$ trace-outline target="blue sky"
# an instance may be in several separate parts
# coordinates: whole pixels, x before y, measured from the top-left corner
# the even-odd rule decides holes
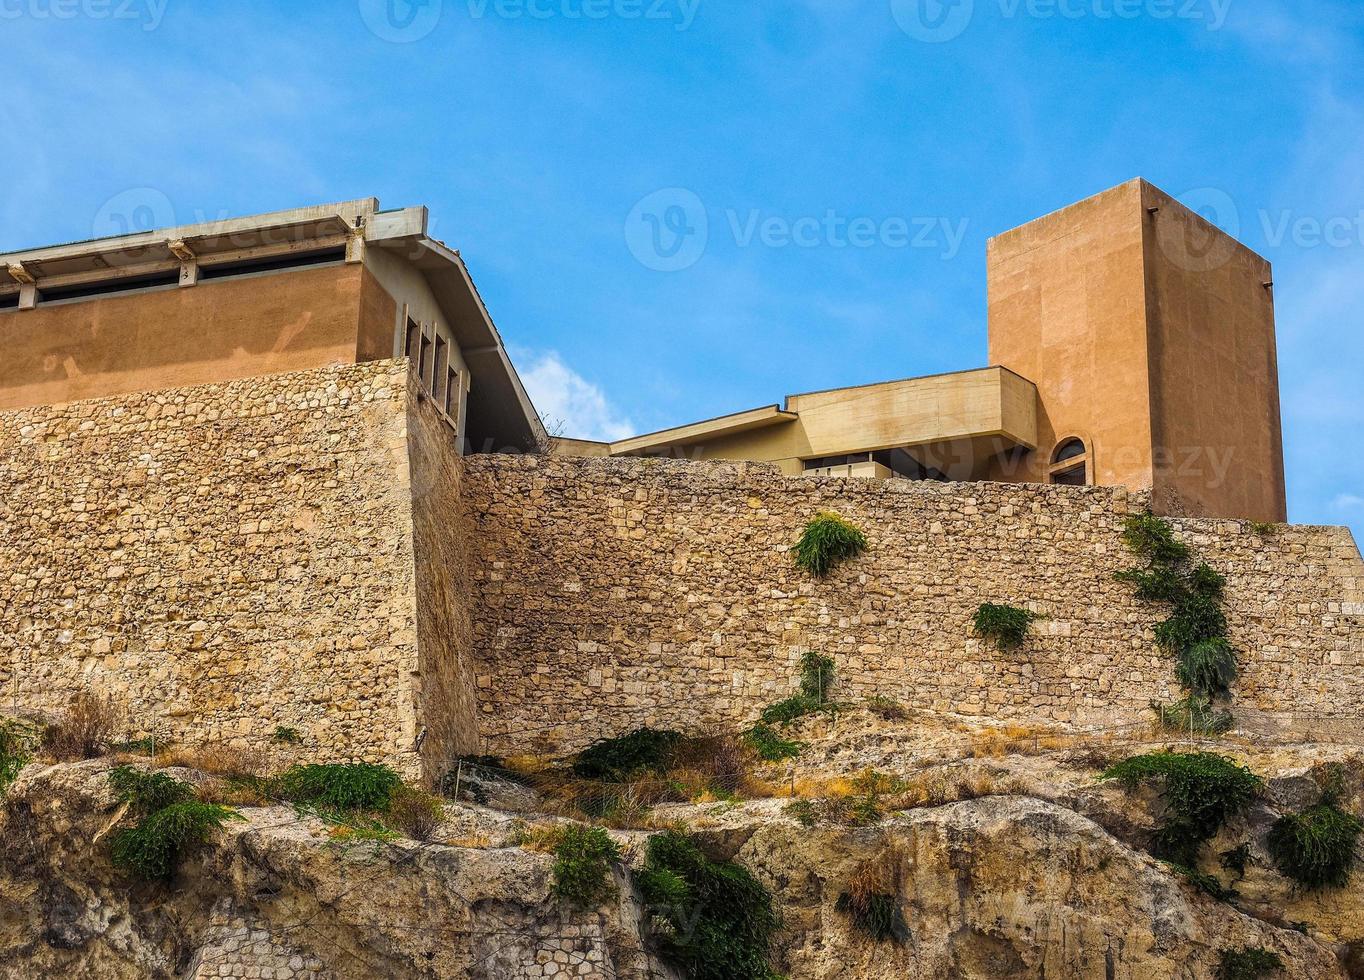
[[[353,0],[209,3],[184,0],[1,0],[0,250],[92,236],[126,221],[190,221],[372,195],[388,206],[430,205],[435,234],[461,249],[547,415],[566,418],[568,434],[618,436],[777,401],[786,393],[978,366],[986,363],[985,244],[987,237],[1139,174],[1172,192],[1225,203],[1218,218],[1274,263],[1292,519],[1353,526],[1364,541],[1364,458],[1355,441],[1364,423],[1364,10],[1351,0],[954,0],[506,0]],[[705,249],[663,255],[676,228],[698,233],[697,217],[708,224]],[[661,252],[637,205],[658,216]]]

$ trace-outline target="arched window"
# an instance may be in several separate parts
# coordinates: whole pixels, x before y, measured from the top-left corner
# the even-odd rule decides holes
[[[1078,438],[1068,438],[1060,443],[1053,453],[1049,470],[1049,482],[1057,485],[1084,486],[1090,484],[1089,452],[1085,442]]]

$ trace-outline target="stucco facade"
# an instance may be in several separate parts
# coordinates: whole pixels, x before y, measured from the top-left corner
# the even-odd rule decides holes
[[[1276,523],[1287,519],[1271,272],[1267,262],[1148,183],[1138,179],[993,239],[989,246],[990,360],[1031,379],[1038,386],[1038,452],[993,468],[991,478],[1047,483],[1054,449],[1073,437],[1084,441],[1092,483],[1152,491],[1154,507],[1163,513],[1237,517]]]
[[[989,368],[787,397],[785,403],[610,443],[561,440],[563,455],[773,462],[790,476],[806,472],[942,480],[1048,484],[1064,480],[1151,492],[1152,507],[1162,513],[1284,521],[1286,513],[1271,270],[1267,262],[1144,180],[1134,180],[989,240]]]

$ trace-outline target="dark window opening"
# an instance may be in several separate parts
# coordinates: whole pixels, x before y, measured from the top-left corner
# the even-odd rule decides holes
[[[898,449],[858,453],[805,460],[803,465],[806,470],[820,469],[869,462],[875,462],[887,468],[898,477],[913,480],[929,480],[939,482],[947,482],[947,476],[939,471],[921,463],[905,450]]]
[[[168,273],[133,277],[65,287],[40,289],[40,301],[44,303],[95,297],[154,287],[175,286],[179,284],[179,270]]]
[[[420,348],[418,364],[418,372],[421,383],[430,391],[430,384],[428,373],[428,365],[430,364],[431,338],[423,331],[420,338]]]
[[[274,271],[281,271],[344,262],[347,250],[343,246],[314,252],[298,253],[280,256],[246,260],[215,265],[200,265],[200,281]]]
[[[458,406],[456,400],[461,381],[461,375],[451,366],[447,371],[444,409],[447,415],[453,418]]]
[[[1088,485],[1087,476],[1087,467],[1084,463],[1080,465],[1053,473],[1051,477],[1051,482],[1056,485],[1073,486],[1084,486]]]
[[[0,296],[0,310],[13,309],[18,309],[20,301],[18,293],[7,296]]]
[[[417,350],[418,339],[421,333],[421,328],[418,322],[410,318],[407,321],[406,333],[403,353],[405,357],[411,358]]]
[[[446,400],[446,392],[444,388],[446,383],[449,365],[449,351],[447,341],[438,334],[435,339],[435,354],[432,381],[432,396],[439,403],[443,404]]]
[[[1085,455],[1087,451],[1084,442],[1078,439],[1071,439],[1061,444],[1054,453],[1052,461],[1055,465]]]

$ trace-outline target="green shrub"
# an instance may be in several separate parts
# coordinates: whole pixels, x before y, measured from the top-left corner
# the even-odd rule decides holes
[[[803,655],[800,667],[800,684],[801,696],[819,705],[828,701],[828,696],[835,679],[835,664],[833,659],[810,651]]]
[[[361,763],[295,766],[280,776],[276,783],[277,795],[294,802],[333,808],[337,810],[387,810],[394,794],[402,784],[401,776],[385,765]]]
[[[40,733],[35,725],[21,720],[12,719],[0,721],[0,793],[5,793],[30,760],[41,739]]]
[[[993,641],[1002,649],[1013,649],[1022,645],[1036,616],[1028,610],[1005,605],[983,604],[979,608],[974,618],[974,628],[977,635]]]
[[[1169,605],[1171,614],[1154,628],[1157,645],[1176,659],[1176,678],[1189,693],[1190,703],[1195,699],[1210,701],[1228,695],[1237,675],[1236,655],[1227,638],[1228,624],[1222,608],[1226,578],[1205,563],[1193,565],[1190,549],[1176,539],[1171,524],[1148,513],[1128,518],[1122,537],[1129,548],[1146,561],[1145,566],[1117,572],[1116,579],[1134,585],[1139,600]]]
[[[604,829],[571,824],[558,831],[553,870],[555,896],[581,908],[594,907],[612,895],[611,866],[621,858],[619,848]]]
[[[168,880],[172,878],[182,857],[208,841],[227,821],[244,819],[235,811],[222,806],[194,801],[184,801],[173,804],[146,817],[136,827],[119,830],[111,839],[111,857],[115,866],[145,880]]]
[[[1230,711],[1216,708],[1210,700],[1192,696],[1169,704],[1153,702],[1151,706],[1157,715],[1157,722],[1161,728],[1174,732],[1215,736],[1226,733],[1234,727],[1235,721]]]
[[[1228,902],[1239,896],[1235,890],[1227,887],[1215,876],[1201,872],[1195,869],[1173,861],[1166,861],[1167,867],[1195,887],[1215,900],[1222,902]]]
[[[1226,950],[1222,952],[1216,980],[1260,980],[1284,969],[1284,963],[1278,955],[1262,948],[1247,948],[1240,950]]]
[[[1188,690],[1201,693],[1204,697],[1227,694],[1237,675],[1237,662],[1235,653],[1225,639],[1219,637],[1198,642],[1182,650],[1177,659],[1176,676],[1181,686]]]
[[[1277,534],[1281,526],[1273,523],[1251,521],[1247,528],[1254,534],[1261,537],[1268,537]]]
[[[1199,853],[1204,843],[1213,838],[1227,821],[1244,811],[1263,790],[1263,781],[1247,768],[1219,755],[1204,753],[1186,754],[1163,752],[1134,757],[1110,767],[1100,776],[1100,780],[1118,780],[1130,788],[1144,782],[1159,783],[1165,810],[1155,836],[1155,850],[1158,856],[1189,868],[1196,867]]]
[[[821,707],[820,703],[803,695],[798,695],[769,706],[760,713],[760,721],[766,725],[786,724],[818,712]]]
[[[868,545],[865,535],[853,525],[837,514],[823,511],[808,523],[794,550],[794,558],[797,566],[817,577],[826,577],[839,562],[857,557],[865,551]]]
[[[423,842],[429,841],[439,827],[445,822],[446,816],[442,801],[437,796],[406,786],[400,786],[393,792],[387,814],[384,819],[384,824],[414,841]]]
[[[649,839],[644,869],[634,878],[650,914],[651,927],[663,957],[692,980],[778,980],[769,958],[771,941],[781,922],[768,891],[739,864],[710,861],[687,835],[669,831]]]
[[[142,814],[152,814],[177,804],[195,799],[195,791],[192,785],[159,772],[149,772],[129,766],[121,766],[109,771],[108,776],[111,787],[118,801],[128,804],[133,811]]]
[[[662,773],[667,769],[673,754],[685,737],[675,731],[660,731],[644,728],[620,737],[596,742],[578,755],[573,764],[574,773],[582,778],[616,782],[624,782],[645,773]]]
[[[276,728],[272,740],[278,744],[285,744],[294,745],[301,744],[302,740],[302,736],[298,729],[292,727],[280,726]]]
[[[844,892],[839,895],[834,909],[849,916],[854,928],[879,942],[884,941],[903,942],[909,931],[899,899],[893,895],[877,893],[864,896],[859,896]]]
[[[1148,513],[1130,517],[1125,523],[1123,541],[1131,551],[1154,562],[1176,564],[1189,560],[1189,549],[1174,537],[1173,529],[1169,523]]]
[[[768,762],[778,762],[798,756],[803,748],[802,743],[783,737],[777,730],[766,723],[760,723],[744,734],[743,740],[759,757]]]
[[[1274,823],[1267,840],[1268,848],[1279,870],[1288,877],[1310,889],[1346,886],[1350,881],[1356,841],[1364,827],[1359,820],[1330,803],[1323,803],[1297,814],[1285,816]]]
[[[818,820],[818,810],[813,800],[803,799],[797,799],[787,804],[784,808],[784,813],[806,828],[814,827]]]

